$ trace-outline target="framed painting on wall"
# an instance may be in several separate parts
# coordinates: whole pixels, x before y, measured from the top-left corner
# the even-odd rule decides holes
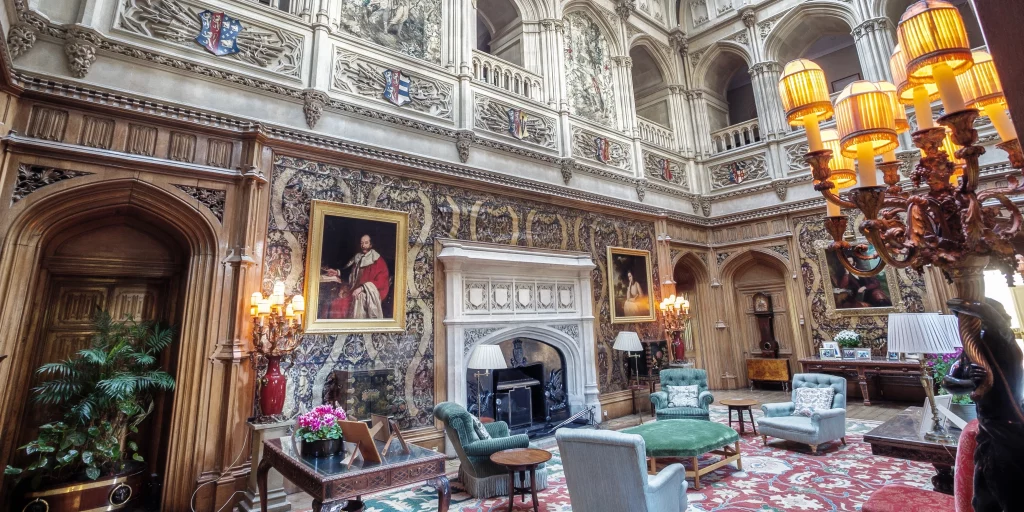
[[[654,299],[651,286],[652,280],[651,258],[650,251],[615,247],[607,247],[607,264],[611,323],[628,323],[651,322],[655,320]]]
[[[309,333],[387,332],[403,331],[405,327],[406,268],[408,244],[408,213],[322,201],[313,201],[311,207],[305,276],[307,308],[305,331]]]
[[[845,266],[836,252],[828,248],[829,242],[821,241],[816,244],[818,256],[821,267],[821,277],[825,293],[825,299],[828,316],[851,316],[882,315],[903,310],[902,297],[895,268],[888,266],[878,275],[864,277],[856,275]],[[864,240],[850,241],[852,246],[862,246],[864,250],[857,253],[851,250],[845,252],[846,261],[860,273],[875,268],[881,261],[872,245]]]

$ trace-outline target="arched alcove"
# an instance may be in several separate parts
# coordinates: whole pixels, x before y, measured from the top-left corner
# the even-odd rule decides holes
[[[713,151],[718,153],[759,142],[761,138],[760,129],[756,121],[758,116],[752,83],[749,71],[749,59],[739,52],[723,46],[704,59],[706,63],[695,71],[695,75],[703,78],[703,86],[707,100],[707,109],[711,133]]]
[[[476,38],[476,49],[483,52],[520,66],[524,66],[522,38],[523,33],[521,16],[518,8],[515,3],[510,0],[490,0],[477,3]]]
[[[802,12],[788,14],[766,44],[772,53],[773,59],[783,64],[799,58],[809,59],[821,66],[827,79],[830,93],[837,93],[850,82],[863,79],[864,75],[854,39],[851,34],[852,28],[848,12],[836,7],[812,8],[796,8]]]
[[[646,44],[637,44],[630,49],[629,55],[632,61],[631,76],[636,110],[638,116],[666,127],[670,126],[666,72],[660,60],[654,56],[651,49]]]
[[[690,343],[686,349],[687,359],[694,360],[695,366],[708,369],[709,383],[712,387],[718,387],[717,376],[721,373],[716,371],[717,355],[709,344],[713,339],[713,324],[715,320],[713,301],[710,291],[707,269],[703,262],[693,253],[686,253],[677,257],[673,263],[672,273],[675,284],[674,292],[676,296],[685,296],[691,305],[691,314]]]

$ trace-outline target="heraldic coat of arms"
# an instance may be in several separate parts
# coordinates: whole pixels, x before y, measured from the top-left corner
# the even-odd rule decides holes
[[[215,55],[220,56],[230,55],[240,51],[236,40],[243,27],[239,21],[228,16],[221,12],[216,13],[209,10],[205,10],[198,15],[202,25],[200,31],[195,40],[202,46]]]

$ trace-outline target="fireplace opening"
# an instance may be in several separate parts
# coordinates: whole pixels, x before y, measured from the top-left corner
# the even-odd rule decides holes
[[[558,348],[543,342],[527,338],[513,338],[498,343],[509,368],[491,371],[489,375],[477,375],[481,370],[468,369],[467,374],[467,394],[469,410],[472,414],[508,423],[513,433],[526,433],[532,436],[544,434],[554,426],[570,417],[569,397],[566,386],[565,357]]]

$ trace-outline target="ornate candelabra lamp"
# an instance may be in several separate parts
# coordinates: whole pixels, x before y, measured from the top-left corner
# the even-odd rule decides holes
[[[799,59],[786,65],[778,88],[790,125],[806,127],[809,149],[804,159],[811,166],[814,188],[825,197],[828,209],[824,225],[834,240],[830,248],[850,273],[864,277],[878,275],[886,265],[923,271],[926,264],[938,267],[953,284],[958,298],[971,303],[984,302],[983,270],[987,267],[1000,268],[1010,279],[1015,266],[1015,252],[1011,240],[1021,228],[1022,214],[1009,198],[1024,193],[1024,184],[1010,176],[1008,187],[979,190],[979,157],[984,153],[973,125],[979,115],[989,116],[1003,142],[997,146],[1007,153],[1014,169],[1024,168],[1024,155],[1006,110],[1005,98],[992,60],[986,52],[971,52],[963,22],[956,7],[943,0],[920,0],[909,7],[898,24],[898,43],[890,61],[896,85],[858,81],[847,86],[831,104],[823,70],[810,60]],[[987,371],[974,393],[975,398],[985,395],[993,386],[993,350],[981,344],[981,318],[959,314],[959,333],[966,357]],[[897,135],[906,119],[904,105],[913,105],[918,125],[911,138],[923,155],[910,177],[915,190],[903,190],[894,151],[899,146]],[[865,215],[859,229],[881,260],[872,270],[860,270],[849,259],[873,260],[867,244],[852,245],[843,239],[848,220],[839,208],[857,209]],[[836,116],[839,141],[818,131],[818,122]],[[946,113],[933,125],[931,100],[941,99]],[[858,186],[841,196],[839,189],[854,184],[849,159],[856,159]],[[880,166],[885,186],[878,184],[875,156],[884,155]],[[1024,421],[1018,405],[1016,415]]]
[[[265,363],[267,367],[264,377],[258,381],[256,402],[259,406],[258,417],[266,418],[281,414],[285,398],[286,378],[280,369],[280,361],[283,356],[292,352],[301,341],[302,330],[302,318],[305,307],[304,298],[299,293],[286,300],[284,293],[284,284],[279,281],[274,284],[273,293],[265,298],[261,292],[253,292],[250,302],[250,314],[253,323],[252,332],[254,349],[249,355],[254,368]]]
[[[683,336],[689,327],[690,319],[690,301],[684,296],[677,297],[673,295],[660,302],[659,308],[662,313],[666,334],[671,341],[673,352],[673,359],[680,362],[686,362],[686,341]]]

